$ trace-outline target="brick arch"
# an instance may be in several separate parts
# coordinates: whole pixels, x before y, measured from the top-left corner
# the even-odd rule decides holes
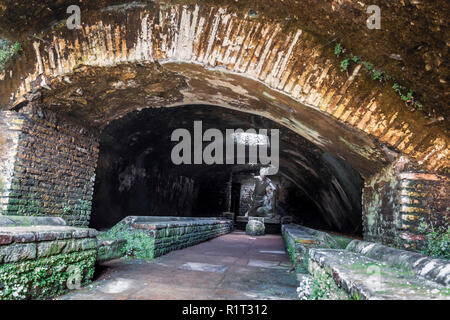
[[[91,68],[107,68],[125,64],[148,63],[158,63],[182,75],[198,73],[194,67],[182,69],[177,64],[199,65],[205,72],[212,73],[219,71],[234,77],[238,76],[260,84],[296,103],[334,119],[362,135],[367,135],[370,139],[408,156],[428,171],[437,173],[448,172],[449,138],[437,125],[428,125],[422,114],[409,112],[391,89],[369,79],[357,65],[348,75],[339,71],[339,64],[333,56],[326,54],[326,48],[318,44],[314,36],[301,30],[284,30],[280,24],[253,18],[247,15],[238,15],[224,8],[204,6],[172,6],[152,4],[123,7],[110,7],[84,15],[82,29],[69,31],[62,23],[36,37],[24,48],[25,54],[11,68],[4,71],[0,76],[1,105],[5,108],[19,107],[32,96],[31,92],[47,88],[54,82],[64,81],[64,77],[76,73],[81,65]],[[301,126],[301,116],[296,105],[292,104],[275,114],[274,119],[298,131]],[[355,149],[359,147],[348,143],[346,147]],[[217,86],[228,86],[222,83]]]

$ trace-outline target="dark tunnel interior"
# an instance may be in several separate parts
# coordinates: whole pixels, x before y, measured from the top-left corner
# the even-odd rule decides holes
[[[187,164],[175,165],[171,160],[171,151],[178,141],[170,141],[174,129],[184,128],[193,133],[194,121],[202,121],[203,132],[210,128],[215,128],[225,133],[225,129],[269,129],[279,129],[279,172],[269,177],[277,186],[276,210],[279,214],[292,216],[295,222],[309,227],[349,234],[360,235],[362,231],[361,198],[363,179],[347,162],[324,151],[311,142],[287,128],[261,116],[215,106],[199,105],[187,105],[178,107],[162,108],[150,108],[130,113],[112,122],[102,131],[100,139],[100,151],[95,180],[93,204],[90,226],[99,230],[111,227],[126,216],[140,215],[200,217],[205,216],[221,216],[224,211],[233,211],[237,215],[244,215],[250,206],[250,198],[254,184],[254,175],[259,173],[260,164],[250,164],[247,157],[244,164],[223,164]],[[203,148],[210,143],[203,141]]]

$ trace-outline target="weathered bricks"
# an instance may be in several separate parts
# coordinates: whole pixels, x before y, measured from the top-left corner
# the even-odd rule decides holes
[[[233,227],[233,222],[227,219],[213,218],[194,218],[172,217],[142,216],[130,216],[123,219],[118,225],[121,225],[131,232],[143,232],[154,239],[152,247],[153,253],[152,257],[157,257],[174,250],[182,249],[224,234],[231,232]]]
[[[1,155],[3,164],[0,168],[0,180],[4,181],[1,197],[1,212],[6,215],[37,216],[63,216],[69,225],[80,226],[85,226],[89,224],[95,169],[98,153],[98,140],[85,129],[66,120],[59,119],[49,112],[40,112],[31,106],[20,112],[0,112],[0,132],[10,143],[6,147],[17,152],[4,150]],[[15,127],[11,129],[11,123],[15,123]]]
[[[293,224],[284,224],[281,228],[283,237],[287,251],[296,270],[301,273],[305,272],[305,268],[307,267],[307,263],[308,253],[311,248],[317,247],[322,248],[340,248],[339,244],[329,235],[327,233],[316,230],[299,225]]]
[[[18,226],[0,227],[0,299],[16,299],[49,298],[57,294],[67,291],[71,287],[68,283],[72,280],[81,284],[85,284],[91,280],[94,270],[94,266],[97,253],[97,231],[61,225],[36,225],[34,226]],[[80,278],[73,278],[76,274],[80,274]]]
[[[450,200],[447,193],[450,187],[450,180],[445,176],[420,172],[415,168],[410,167],[400,159],[398,162],[384,169],[378,174],[365,181],[365,186],[363,190],[363,218],[364,240],[380,242],[384,244],[400,246],[407,249],[419,249],[425,245],[426,235],[418,226],[421,222],[433,227],[449,226],[449,214]]]
[[[8,254],[12,250],[16,247],[18,254],[17,261],[26,260],[48,256],[51,251],[52,246],[60,247],[65,252],[70,252],[93,249],[97,248],[96,232],[89,232],[89,229],[85,229],[65,226],[30,226],[28,227],[0,227],[0,239],[4,239],[0,243],[0,260]],[[10,256],[6,262],[14,262],[14,256]],[[20,255],[22,251],[27,252],[31,249],[30,254]]]

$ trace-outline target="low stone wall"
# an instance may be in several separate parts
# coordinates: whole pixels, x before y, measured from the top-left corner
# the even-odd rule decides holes
[[[111,238],[111,239],[123,237],[128,241],[127,248],[128,253],[137,257],[154,258],[165,254],[171,251],[180,249],[191,246],[218,236],[231,232],[233,228],[233,221],[219,218],[192,218],[170,217],[158,217],[128,216],[120,222],[108,232],[101,236],[106,239]],[[141,237],[137,239],[137,235],[147,236],[147,241]]]
[[[401,250],[389,247],[376,243],[357,240],[353,240],[347,247],[347,250],[358,253],[373,259],[384,262],[390,266],[402,268],[410,270],[418,275],[446,286],[450,286],[450,261],[447,260],[428,257],[418,253]]]
[[[281,226],[282,236],[285,242],[285,246],[293,264],[298,273],[306,273],[308,266],[308,253],[310,248],[339,248],[339,244],[329,235],[327,233],[294,224],[287,224]]]
[[[101,239],[101,237],[98,241],[98,249],[96,262],[98,263],[116,259],[123,257],[126,253],[126,246],[127,240],[123,239]]]
[[[309,271],[315,278],[319,285],[326,288],[332,295],[328,296],[329,299],[344,299],[349,298],[358,300],[363,299],[390,300],[429,300],[434,299],[445,300],[450,299],[450,291],[448,287],[427,280],[403,269],[393,267],[381,262],[347,250],[333,249],[311,249],[309,253]]]
[[[39,225],[37,226],[20,226],[0,227],[0,299],[43,299],[52,297],[63,293],[70,289],[74,289],[86,284],[91,281],[93,275],[97,252],[97,230],[56,225],[49,226]]]
[[[23,216],[0,216],[0,227],[24,226],[38,226],[42,225],[61,226],[65,226],[66,224],[65,220],[59,217],[45,217]]]
[[[440,259],[435,259],[408,251],[395,249],[373,243],[356,240],[351,241],[345,249],[335,240],[333,235],[294,224],[282,226],[282,233],[290,256],[296,268],[300,284],[298,289],[299,297],[303,299],[450,299],[450,290],[448,284],[448,275],[450,271],[450,262]]]

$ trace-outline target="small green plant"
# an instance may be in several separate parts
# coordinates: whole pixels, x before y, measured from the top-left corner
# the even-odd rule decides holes
[[[362,65],[364,71],[372,76],[373,79],[381,82],[392,81],[396,80],[391,76],[380,70],[375,68],[373,64],[367,61],[362,60],[361,58],[351,53],[344,54],[346,51],[344,47],[340,44],[336,43],[334,50],[334,54],[338,57],[348,57],[340,61],[340,68],[341,72],[346,72],[351,64],[349,63],[354,63]],[[418,101],[414,95],[413,91],[410,89],[407,94],[403,94],[408,90],[404,87],[397,83],[394,83],[392,87],[393,89],[401,98],[408,106],[412,106],[419,110],[423,110],[423,105]]]
[[[421,250],[422,253],[429,256],[437,257],[446,259],[450,259],[450,225],[446,226],[437,226],[431,222],[428,223],[422,218],[419,225],[418,230],[425,235],[426,239],[425,245]]]
[[[383,81],[384,77],[384,75],[382,71],[374,69],[373,72],[373,79],[376,80]]]
[[[335,45],[334,52],[336,55],[337,56],[339,57],[341,55],[342,51],[342,46],[338,43]]]
[[[352,54],[351,55],[351,60],[356,63],[357,63],[361,60],[360,59],[359,57]]]
[[[395,92],[399,93],[401,92],[401,88],[404,88],[397,83],[394,83],[392,87],[393,88]]]
[[[125,239],[127,242],[125,247],[126,253],[127,258],[147,259],[154,259],[154,239],[144,232],[135,230],[129,230],[126,225],[118,224],[105,233],[100,235],[99,237],[105,239]]]
[[[20,49],[20,45],[18,42],[12,43],[11,42],[6,40],[0,39],[0,70],[3,70],[10,58],[17,53]]]
[[[369,72],[373,70],[374,68],[373,64],[369,63],[371,62],[363,61],[362,64],[365,69],[365,70]]]
[[[413,95],[413,91],[410,89],[407,94],[408,95],[405,95],[401,94],[401,97],[402,101],[408,101],[412,99]]]
[[[416,108],[417,109],[419,110],[423,110],[423,106],[419,101],[415,101],[414,104]]]
[[[326,277],[327,276],[317,274],[316,277],[312,281],[311,289],[311,293],[308,299],[311,300],[327,300],[331,298],[332,297],[333,287],[334,284],[332,278]]]
[[[340,65],[341,71],[342,72],[343,72],[347,71],[349,64],[349,59],[347,58],[343,60],[342,60]]]

